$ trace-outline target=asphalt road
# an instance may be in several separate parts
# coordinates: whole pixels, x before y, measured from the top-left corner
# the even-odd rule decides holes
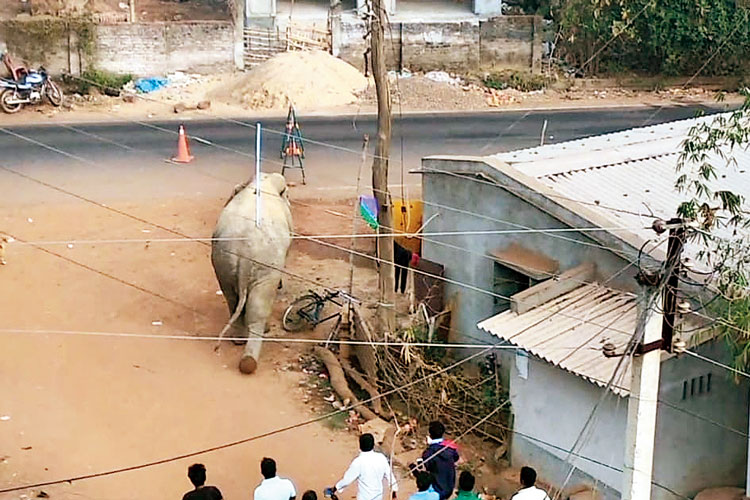
[[[547,119],[546,144],[695,116],[697,107],[639,107],[624,108],[455,114],[414,114],[394,117],[391,182],[399,184],[401,173],[419,167],[421,157],[441,154],[482,155],[538,145],[543,124]],[[73,164],[117,168],[140,167],[149,163],[163,167],[162,160],[175,154],[178,121],[149,122],[121,121],[110,123],[82,124],[49,124],[34,126],[16,126],[0,128],[0,165],[30,173],[37,167],[47,169]],[[301,117],[300,121],[306,143],[306,170],[309,183],[319,186],[355,184],[363,134],[370,134],[372,150],[376,125],[374,116]],[[233,165],[235,170],[227,171],[229,177],[236,178],[237,167],[242,173],[253,170],[255,139],[254,120],[245,118],[240,120],[191,120],[185,122],[198,167],[221,175],[222,166]],[[263,119],[263,171],[279,171],[279,152],[284,124],[282,119]],[[406,174],[404,183],[417,184],[419,178]]]

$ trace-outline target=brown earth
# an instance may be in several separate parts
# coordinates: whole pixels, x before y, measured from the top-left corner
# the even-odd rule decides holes
[[[228,315],[210,265],[209,248],[196,242],[122,244],[42,244],[34,246],[12,243],[7,252],[8,265],[0,267],[0,301],[3,311],[0,329],[35,330],[39,333],[0,333],[0,443],[0,488],[83,475],[147,462],[263,433],[308,419],[315,414],[303,404],[300,383],[306,376],[288,368],[308,346],[267,343],[257,374],[243,377],[235,367],[242,349],[227,343],[217,356],[210,341],[160,340],[158,335],[217,335]],[[258,464],[263,455],[278,459],[280,474],[293,478],[300,492],[310,487],[320,491],[335,482],[357,450],[354,437],[316,423],[255,442],[138,471],[40,488],[55,499],[177,498],[190,488],[184,471],[191,462],[205,462],[211,482],[220,486],[226,499],[247,497],[260,479]],[[188,173],[166,187],[162,175],[145,173],[135,176],[87,175],[85,184],[72,172],[44,179],[105,202],[108,206],[192,235],[208,237],[230,187],[189,179]],[[89,203],[79,201],[3,172],[0,182],[9,191],[0,204],[0,228],[20,240],[164,238],[171,234]],[[285,279],[271,324],[271,335],[285,335],[278,326],[281,313],[290,300],[316,284],[340,287],[348,276],[348,262],[294,243],[287,268],[312,282]],[[314,229],[297,209],[299,231],[339,232],[337,217],[317,217]],[[48,334],[45,330],[154,334],[156,339]],[[359,267],[355,275],[355,294],[366,294],[376,283],[371,267]],[[38,494],[27,490],[0,495],[3,500]],[[317,208],[347,210],[338,203],[316,203]],[[324,324],[308,336],[327,334]]]

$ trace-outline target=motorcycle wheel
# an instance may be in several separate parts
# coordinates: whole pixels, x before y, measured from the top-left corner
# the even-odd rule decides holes
[[[8,114],[12,114],[18,112],[22,107],[22,103],[15,104],[8,102],[15,96],[15,91],[12,89],[5,89],[0,96],[0,107],[4,112]]]
[[[49,101],[53,106],[58,107],[62,105],[63,101],[63,93],[59,87],[51,80],[48,80],[46,87],[45,94]]]

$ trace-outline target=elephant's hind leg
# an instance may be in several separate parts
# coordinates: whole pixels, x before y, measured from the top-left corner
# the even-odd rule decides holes
[[[247,303],[245,307],[245,321],[248,331],[248,338],[243,356],[240,362],[240,372],[248,374],[254,372],[257,366],[267,321],[271,314],[279,279],[278,277],[268,277],[256,283],[248,293]]]

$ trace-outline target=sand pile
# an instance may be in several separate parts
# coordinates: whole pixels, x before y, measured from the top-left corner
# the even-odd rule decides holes
[[[322,51],[293,51],[278,55],[254,68],[230,85],[216,89],[209,94],[210,98],[238,103],[253,109],[283,109],[287,107],[290,99],[299,110],[347,105],[357,100],[357,94],[367,88],[369,82],[357,69],[345,62]]]

